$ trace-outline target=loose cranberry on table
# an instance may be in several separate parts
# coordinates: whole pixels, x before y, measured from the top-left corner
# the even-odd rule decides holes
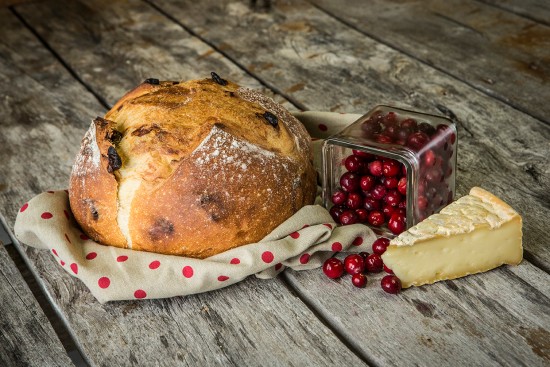
[[[381,286],[384,291],[391,294],[396,294],[400,292],[402,288],[401,282],[400,282],[399,278],[394,275],[388,275],[384,277],[383,277],[381,281]]]
[[[380,256],[381,255],[374,254],[370,254],[365,261],[365,267],[368,272],[375,273],[381,272],[383,268],[383,262]]]
[[[373,252],[378,255],[382,255],[386,250],[390,243],[390,240],[386,238],[380,237],[382,238],[379,238],[373,243],[372,248]]]
[[[353,274],[362,273],[365,269],[365,261],[361,255],[359,254],[352,254],[347,256],[344,260],[344,268],[347,273],[353,275]]]
[[[383,266],[383,270],[387,273],[390,274],[394,274],[393,271],[384,264]]]
[[[364,274],[360,273],[358,273],[352,275],[352,284],[356,287],[360,288],[364,288],[367,284],[367,278]]]
[[[323,271],[326,276],[332,279],[334,279],[338,278],[342,276],[344,272],[344,264],[339,259],[335,258],[329,258],[324,262],[323,267]]]

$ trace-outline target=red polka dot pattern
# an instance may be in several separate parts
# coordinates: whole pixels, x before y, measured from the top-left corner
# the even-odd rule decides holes
[[[296,239],[300,237],[300,233],[298,232],[294,232],[290,234],[290,237],[294,239]]]
[[[354,246],[359,246],[363,243],[363,239],[362,237],[358,237],[357,238],[356,237],[352,243]]]
[[[333,229],[332,225],[328,223],[327,223],[322,224],[330,229]]]
[[[87,254],[85,258],[88,260],[92,260],[96,258],[97,257],[97,253],[95,252],[91,252]]]
[[[342,250],[343,246],[342,245],[340,242],[334,242],[332,245],[332,251],[337,252],[343,251]]]
[[[153,261],[149,264],[149,268],[153,270],[154,270],[160,267],[160,261],[156,260],[154,261]]]
[[[270,263],[274,260],[274,256],[272,252],[268,251],[264,251],[261,256],[262,260],[266,263]]]
[[[301,264],[306,264],[308,263],[310,259],[310,255],[306,253],[306,254],[301,255],[300,259],[299,260]]]
[[[101,277],[98,281],[98,286],[103,289],[105,289],[109,287],[111,282],[109,278],[107,277]]]
[[[78,274],[78,265],[76,263],[72,263],[70,266],[70,267],[74,274]]]
[[[142,299],[146,297],[147,295],[145,291],[140,289],[139,289],[134,292],[134,297],[138,299]]]
[[[118,256],[116,260],[118,261],[116,262],[124,262],[128,260],[128,256],[124,255],[120,255],[122,256]]]
[[[66,265],[64,264],[66,263],[62,260],[60,260],[61,267],[62,266]]]
[[[56,250],[57,249],[53,249],[51,250],[52,252],[55,256],[59,256]]]
[[[218,277],[218,281],[222,282],[227,280],[230,278],[227,276],[221,275]]]
[[[185,266],[182,270],[183,276],[187,278],[191,278],[194,274],[194,271],[192,267],[190,266]]]
[[[234,259],[231,259],[230,264],[240,264],[240,259],[236,258],[232,258]]]
[[[45,212],[41,214],[41,218],[44,219],[51,219],[53,216],[53,214],[49,212]]]
[[[20,212],[24,212],[28,207],[29,206],[28,203],[26,203],[20,208]]]

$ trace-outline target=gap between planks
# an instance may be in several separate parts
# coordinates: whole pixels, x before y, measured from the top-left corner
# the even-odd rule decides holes
[[[545,120],[533,115],[527,110],[516,105],[506,98],[499,96],[495,93],[483,89],[478,87],[474,84],[465,79],[462,79],[443,68],[437,67],[439,66],[427,62],[421,58],[380,38],[363,30],[352,23],[335,14],[321,6],[309,0],[306,0],[308,4],[346,26],[394,50],[411,58],[420,63],[436,70],[447,76],[460,82],[483,94],[484,94],[516,110],[529,116],[545,125],[550,125],[550,121]],[[505,9],[503,10],[510,12],[509,10]]]

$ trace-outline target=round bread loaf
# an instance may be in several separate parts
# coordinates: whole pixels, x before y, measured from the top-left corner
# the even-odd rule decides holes
[[[312,204],[316,193],[316,175],[313,167],[309,136],[303,126],[285,109],[266,96],[222,79],[213,73],[213,78],[179,83],[149,79],[127,94],[102,118],[95,118],[85,136],[71,173],[69,195],[72,212],[86,234],[99,243],[124,248],[199,258],[205,258],[244,244],[257,242],[306,204]]]

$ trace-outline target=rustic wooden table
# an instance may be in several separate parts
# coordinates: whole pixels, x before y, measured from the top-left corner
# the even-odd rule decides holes
[[[219,1],[120,0],[52,1],[13,1],[0,9],[0,190],[0,210],[10,231],[20,204],[44,190],[66,188],[72,162],[91,117],[103,114],[123,93],[146,78],[175,79],[203,78],[214,71],[243,85],[260,89],[293,110],[321,110],[362,113],[381,102],[447,115],[456,122],[459,132],[457,195],[465,195],[474,184],[489,189],[517,209],[524,218],[524,261],[517,267],[505,266],[486,273],[408,290],[394,297],[381,292],[374,277],[365,290],[354,289],[349,281],[329,281],[320,271],[288,272],[271,281],[252,278],[222,290],[183,298],[99,304],[81,283],[57,266],[51,254],[18,244],[0,248],[0,365],[70,365],[69,352],[75,363],[94,366],[155,365],[289,365],[550,366],[550,148],[550,2],[542,0],[350,1],[323,0],[295,1]]]

